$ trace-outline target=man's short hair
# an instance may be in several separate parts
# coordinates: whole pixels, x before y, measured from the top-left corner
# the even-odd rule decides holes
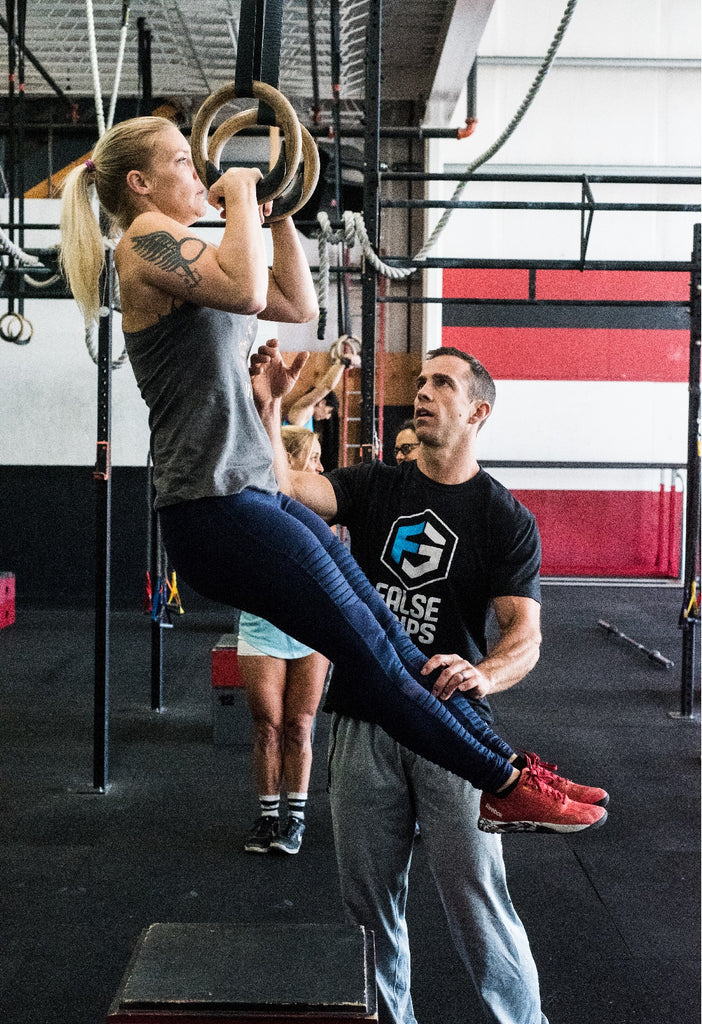
[[[493,409],[496,396],[496,390],[494,381],[490,374],[484,366],[475,356],[452,346],[444,346],[428,351],[425,356],[426,361],[442,356],[453,356],[461,359],[470,365],[472,372],[472,377],[470,397],[477,400],[486,401]]]

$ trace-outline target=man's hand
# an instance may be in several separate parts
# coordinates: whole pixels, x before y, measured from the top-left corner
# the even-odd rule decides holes
[[[308,352],[298,352],[289,368],[285,365],[280,352],[277,339],[270,339],[251,356],[250,371],[255,400],[259,409],[285,396],[294,386],[309,356]]]
[[[432,689],[432,694],[442,700],[447,700],[456,689],[466,693],[474,699],[481,699],[493,691],[489,679],[481,672],[480,667],[474,665],[457,655],[446,655],[436,654],[429,659],[421,670],[424,676],[443,667],[444,671],[439,676]]]

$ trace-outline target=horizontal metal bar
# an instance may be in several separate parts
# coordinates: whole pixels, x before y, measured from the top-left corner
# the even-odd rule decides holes
[[[593,469],[618,470],[625,469],[629,470],[686,469],[688,463],[666,462],[644,463],[634,462],[538,461],[504,460],[486,460],[480,459],[480,466],[489,467],[537,469]]]
[[[603,270],[612,270],[667,271],[681,272],[696,269],[697,265],[689,261],[589,261],[582,263],[578,260],[509,260],[436,257],[419,260],[408,258],[384,256],[383,261],[390,266],[402,268],[415,267],[425,269],[528,269]]]
[[[490,201],[409,199],[382,199],[378,202],[382,208],[423,209],[445,209],[546,210],[602,212],[606,211],[639,212],[699,212],[702,208],[699,204],[620,203],[580,202],[576,203],[515,201]]]
[[[389,171],[380,173],[381,181],[455,181],[548,183],[569,183],[582,184],[585,177],[589,183],[628,184],[699,185],[702,179],[698,176],[622,175],[540,173],[498,172],[477,172],[473,173],[459,172],[439,172]]]
[[[459,131],[463,130],[464,126],[454,128],[438,127],[404,126],[379,128],[381,138],[398,139],[457,139]],[[28,135],[51,130],[56,138],[62,135],[80,135],[85,134],[95,127],[96,122],[85,120],[78,126],[53,122],[41,122],[35,121],[28,123],[25,130]],[[312,136],[322,141],[334,142],[335,136],[331,126],[308,125],[307,129]],[[240,137],[268,137],[270,129],[266,126],[253,125],[236,134]],[[365,138],[365,128],[344,128],[339,133],[339,138]],[[6,131],[10,125],[3,118],[0,122],[0,131]],[[61,98],[67,98],[61,93]]]
[[[29,230],[60,230],[60,224],[19,222],[7,222],[0,225],[3,230],[16,230],[20,229]]]
[[[557,68],[623,68],[636,70],[665,69],[689,70],[698,72],[700,63],[698,58],[656,57],[588,56],[563,55],[557,58]],[[543,62],[541,57],[514,55],[482,55],[477,58],[479,66],[486,65],[500,66],[537,67]]]
[[[613,307],[678,308],[689,309],[689,301],[614,300],[585,299],[563,300],[512,299],[463,297],[391,296],[378,296],[378,301],[388,304],[397,303],[440,303],[444,305],[463,304],[497,306],[527,306],[535,308],[556,307]]]

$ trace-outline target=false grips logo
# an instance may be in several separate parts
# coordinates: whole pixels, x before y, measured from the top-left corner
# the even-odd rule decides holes
[[[408,591],[445,579],[448,575],[455,552],[458,538],[430,509],[419,514],[398,518],[391,528],[382,556],[382,562],[401,582]]]

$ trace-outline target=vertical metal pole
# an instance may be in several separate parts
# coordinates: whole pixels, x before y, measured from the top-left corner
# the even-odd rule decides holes
[[[18,164],[17,141],[15,118],[15,78],[17,51],[16,38],[15,4],[13,0],[7,3],[8,75],[8,93],[7,106],[8,128],[8,152],[7,169],[8,199],[9,237],[11,241],[15,241],[16,199]],[[8,299],[7,312],[14,312],[15,306],[14,299],[11,295]],[[13,255],[9,260],[9,266],[14,268],[17,264],[17,260]]]
[[[341,221],[344,211],[342,180],[342,157],[341,144],[342,134],[340,108],[340,93],[341,59],[339,0],[330,0],[331,60],[332,95],[333,99],[332,112],[332,119],[334,135],[334,202],[336,209],[336,218]],[[339,273],[336,280],[337,294],[337,325],[338,335],[351,334],[349,302],[345,274]],[[344,244],[340,242],[338,249],[341,264],[346,251]]]
[[[371,0],[366,35],[365,120],[363,214],[370,244],[377,251],[379,239],[379,205],[378,198],[379,176],[380,108],[380,93],[382,0]],[[367,462],[372,460],[375,416],[375,359],[377,284],[376,271],[364,258],[362,273],[361,415],[360,436],[362,459]]]
[[[159,520],[152,501],[150,512],[151,519],[150,540],[150,569],[154,607],[158,609],[158,615],[151,614],[151,709],[161,711],[163,702],[163,637],[161,617],[162,611],[158,605],[160,599],[157,589],[161,581],[161,573],[163,568],[161,554],[162,545]]]
[[[24,53],[26,18],[26,0],[18,0],[17,16],[18,86],[18,140],[17,145],[18,167],[18,218],[20,226],[19,231],[19,247],[23,250],[25,243],[25,209],[24,194],[26,189],[25,174],[26,147],[25,124],[25,58]],[[18,285],[18,311],[20,315],[24,314],[25,308],[24,300],[25,284],[24,275],[20,275]]]
[[[114,288],[113,253],[109,248],[106,253],[106,263],[100,286],[102,305],[99,319],[97,385],[97,447],[94,473],[96,501],[95,625],[94,652],[94,724],[93,747],[93,787],[99,792],[105,792],[108,782],[109,667],[111,503],[111,466],[110,454],[111,432],[112,314]]]
[[[699,614],[694,606],[695,596],[699,597],[700,521],[701,504],[700,487],[700,377],[701,373],[700,328],[701,299],[700,294],[700,262],[701,256],[700,223],[694,226],[690,296],[691,327],[690,332],[688,431],[685,558],[683,601],[680,623],[683,632],[681,674],[680,718],[692,718],[694,713],[695,684],[699,669],[696,653],[696,632],[700,624]]]
[[[138,66],[141,89],[141,95],[138,110],[140,114],[150,115],[153,109],[151,47],[151,32],[146,25],[146,20],[143,16],[137,19],[138,35]]]

